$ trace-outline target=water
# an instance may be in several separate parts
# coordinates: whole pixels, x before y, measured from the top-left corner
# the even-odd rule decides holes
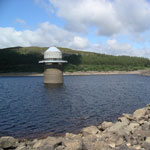
[[[43,81],[43,77],[0,77],[0,136],[9,135],[17,137],[38,137],[49,134],[61,134],[67,132],[71,132],[78,131],[82,128],[86,126],[93,125],[97,125],[105,120],[110,121],[114,121],[123,113],[132,113],[136,109],[144,106],[150,102],[150,77],[141,76],[137,75],[102,75],[98,76],[64,76],[64,86],[50,87],[44,86]]]

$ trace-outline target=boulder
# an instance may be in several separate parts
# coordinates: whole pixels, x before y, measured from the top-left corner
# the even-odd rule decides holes
[[[32,150],[31,147],[27,146],[20,146],[15,149],[16,150]]]
[[[81,140],[64,140],[63,143],[65,147],[65,150],[82,150],[83,148],[82,147],[83,145]]]
[[[131,150],[124,142],[120,147],[116,148],[116,150]]]
[[[133,113],[133,117],[137,119],[139,119],[145,116],[146,114],[146,108],[140,108],[142,109],[138,109]]]
[[[78,134],[66,133],[65,136],[65,138],[70,139],[81,139],[82,135],[83,134]]]
[[[39,150],[53,150],[58,146],[62,145],[62,141],[60,139],[53,137],[47,137],[46,139],[42,139],[37,141],[33,146],[34,149]]]
[[[119,116],[118,121],[122,122],[127,125],[128,125],[130,121],[128,121],[130,120],[125,117],[120,117]]]
[[[15,139],[15,138],[8,136],[4,136],[6,137],[1,137],[0,140],[0,147],[4,149],[12,148],[16,148],[18,140]]]
[[[101,125],[98,126],[99,129],[103,131],[108,128],[112,126],[114,124],[111,122],[104,121]]]
[[[85,135],[92,134],[96,134],[100,133],[100,130],[95,126],[92,126],[84,128],[81,130],[81,132],[84,136]]]
[[[123,113],[122,115],[131,121],[134,120],[133,116],[131,114],[127,114]]]
[[[123,129],[123,128],[127,126],[128,125],[124,122],[117,122],[113,124],[110,128],[106,129],[108,131],[106,132],[111,132],[116,133]]]
[[[146,149],[144,150],[150,150],[150,143],[144,142],[142,146],[144,148]]]
[[[133,133],[140,125],[139,124],[135,122],[131,122],[127,127],[126,129],[131,132]]]

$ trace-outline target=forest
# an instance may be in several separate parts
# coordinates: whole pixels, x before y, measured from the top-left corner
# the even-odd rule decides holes
[[[150,60],[146,58],[139,57],[121,56],[115,56],[96,53],[69,49],[67,48],[57,47],[62,51],[63,55],[63,59],[68,61],[68,63],[63,66],[64,71],[72,72],[79,71],[129,71],[145,69],[150,68]],[[39,64],[38,62],[39,60],[43,60],[43,56],[44,52],[49,47],[9,47],[11,48],[0,49],[0,73],[17,72],[39,72],[39,73],[44,71],[44,67],[43,64]]]

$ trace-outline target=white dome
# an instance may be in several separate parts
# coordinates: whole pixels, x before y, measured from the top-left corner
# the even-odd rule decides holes
[[[44,53],[44,59],[62,59],[62,52],[57,48],[55,47],[51,47],[47,49]]]

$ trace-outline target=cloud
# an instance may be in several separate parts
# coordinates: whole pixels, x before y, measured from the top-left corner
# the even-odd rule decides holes
[[[30,30],[18,31],[11,27],[4,28],[0,28],[0,36],[1,34],[0,41],[0,48],[16,46],[59,46],[77,48],[86,48],[88,43],[88,40],[84,38],[77,36],[72,33],[60,28],[55,25],[48,23],[50,22],[45,22],[38,25],[40,26],[35,30],[33,31]]]
[[[77,32],[81,32],[85,33],[88,32],[89,28],[93,26],[97,27],[97,32],[95,32],[99,35],[109,36],[116,35],[122,33],[130,34],[131,33],[141,33],[150,29],[150,17],[150,3],[146,0],[134,0],[75,0],[49,0],[49,1],[56,9],[56,15],[66,20],[67,21],[66,28],[67,29],[71,31]]]
[[[93,44],[86,38],[84,38],[77,34],[68,31],[64,29],[60,28],[55,25],[51,24],[49,22],[45,22],[40,24],[36,30],[30,30],[18,31],[11,27],[7,27],[5,28],[0,27],[0,48],[10,47],[17,46],[55,46],[66,47],[79,50],[83,50],[100,53],[115,55],[124,55],[135,56],[146,57],[150,58],[150,49],[146,48],[139,49],[133,48],[131,44],[125,43],[121,44],[115,39],[108,39],[105,44],[99,43]]]
[[[49,2],[48,0],[34,0],[34,3],[40,6],[40,7],[45,9],[48,14],[54,13],[54,9],[53,8]]]
[[[15,22],[21,24],[23,27],[26,23],[24,20],[20,19],[16,19]]]
[[[72,44],[71,42],[72,47],[74,47],[76,49],[84,49],[89,47],[90,46],[89,43],[88,39],[82,38],[78,36],[75,36],[73,39]]]
[[[114,39],[110,40],[107,40],[107,44],[109,47],[111,49],[123,51],[129,50],[130,49],[131,51],[132,47],[130,44],[126,43],[122,44],[119,43]]]

